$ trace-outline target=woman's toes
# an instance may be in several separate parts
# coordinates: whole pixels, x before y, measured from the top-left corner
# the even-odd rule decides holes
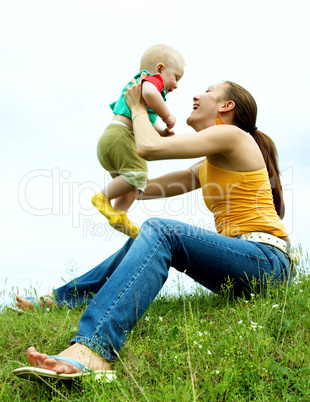
[[[40,306],[44,308],[47,308],[54,307],[56,304],[53,298],[53,294],[47,294],[49,295],[42,296],[36,299],[32,298],[31,297],[29,301],[29,298],[25,298],[19,295],[16,296],[16,306],[20,309],[24,310],[33,311],[35,307],[39,305]]]
[[[72,372],[66,365],[62,365],[61,362],[58,361],[53,358],[49,358],[49,356],[44,362],[43,364],[45,369],[54,371],[59,374],[65,373],[69,373],[68,374]]]
[[[27,356],[28,360],[33,367],[39,367],[45,369],[54,371],[60,374],[61,373],[68,372],[68,371],[67,367],[59,364],[55,359],[50,357],[46,354],[38,352],[34,347],[30,347],[27,352]]]
[[[37,367],[38,367],[40,362],[38,356],[39,358],[39,354],[34,347],[29,347],[27,351],[27,356],[28,360],[32,366]]]
[[[34,307],[32,302],[23,297],[19,295],[17,295],[16,298],[16,306],[21,309],[24,310],[28,310],[32,311]]]

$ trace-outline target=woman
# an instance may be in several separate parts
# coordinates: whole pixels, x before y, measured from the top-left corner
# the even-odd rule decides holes
[[[205,157],[203,161],[189,169],[169,174],[150,181],[145,193],[140,198],[169,197],[201,187],[206,205],[214,214],[217,233],[175,221],[156,218],[148,219],[142,226],[136,239],[129,239],[121,249],[91,271],[55,291],[57,304],[74,306],[86,303],[90,303],[80,321],[79,330],[70,347],[54,359],[29,347],[27,355],[32,368],[14,370],[21,376],[41,368],[51,374],[84,375],[80,370],[85,366],[93,370],[110,370],[110,365],[117,355],[130,331],[148,308],[166,281],[170,265],[186,274],[213,291],[219,290],[228,278],[236,295],[249,292],[253,282],[264,288],[267,282],[275,284],[290,279],[291,272],[290,249],[290,240],[280,218],[285,214],[275,147],[271,139],[256,129],[256,104],[253,98],[245,89],[231,82],[223,82],[210,87],[205,93],[194,97],[194,108],[186,122],[198,133],[187,135],[160,137],[149,122],[144,102],[141,98],[141,87],[133,81],[133,87],[127,89],[126,100],[132,112],[137,149],[140,156],[148,160]],[[21,307],[29,306],[29,302],[20,297],[19,302]]]

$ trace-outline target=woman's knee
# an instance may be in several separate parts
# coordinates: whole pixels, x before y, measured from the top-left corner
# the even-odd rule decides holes
[[[166,219],[154,217],[150,218],[149,218],[142,223],[141,230],[142,230],[146,228],[159,228],[159,229],[166,226]]]
[[[184,231],[184,223],[180,222],[176,220],[167,219],[163,218],[153,217],[146,220],[142,225],[140,232],[146,235],[150,236],[156,234],[160,236],[163,235],[167,236],[170,238],[172,234],[177,234]]]

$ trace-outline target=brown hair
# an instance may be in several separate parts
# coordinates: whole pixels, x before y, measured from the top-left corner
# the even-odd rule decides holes
[[[239,85],[229,81],[225,81],[224,91],[226,99],[233,100],[235,104],[234,113],[234,124],[243,130],[250,133],[258,145],[262,153],[267,169],[272,190],[273,198],[276,210],[280,218],[283,219],[285,212],[282,189],[278,164],[278,154],[274,143],[269,136],[260,131],[255,127],[257,114],[257,106],[255,100],[249,92]]]

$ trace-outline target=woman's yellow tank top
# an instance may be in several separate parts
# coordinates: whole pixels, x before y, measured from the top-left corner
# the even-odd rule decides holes
[[[199,173],[199,180],[203,193],[204,201],[208,209],[213,213],[217,232],[227,236],[234,237],[240,234],[256,231],[267,232],[279,237],[287,236],[286,230],[282,222],[275,209],[268,173],[266,168],[254,171],[246,172],[239,172],[231,171],[216,167],[210,163],[206,159],[201,166]]]

